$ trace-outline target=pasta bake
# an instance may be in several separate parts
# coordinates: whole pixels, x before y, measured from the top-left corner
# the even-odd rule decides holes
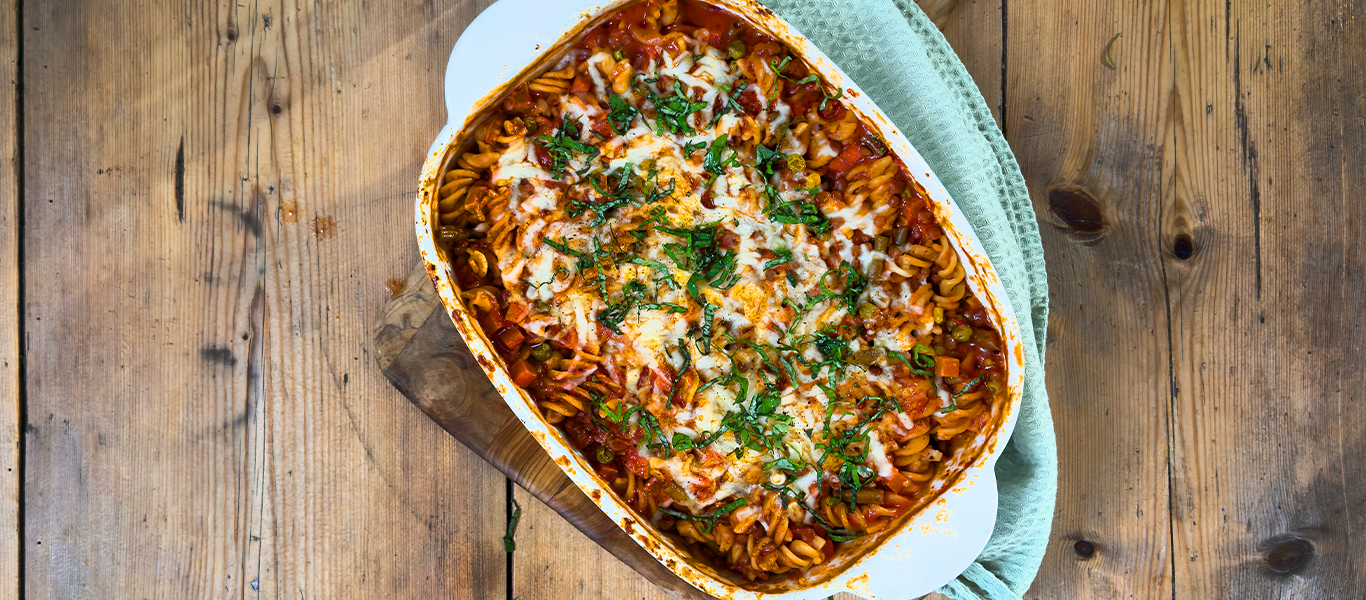
[[[587,32],[546,70],[511,89],[450,156],[438,182],[438,240],[445,245],[463,301],[497,351],[510,377],[638,515],[720,568],[755,582],[802,571],[831,560],[846,543],[894,526],[928,500],[950,457],[975,450],[1006,404],[1007,373],[1002,338],[981,298],[970,289],[962,260],[931,208],[931,200],[874,128],[845,103],[842,94],[783,44],[720,8],[689,0],[652,0],[628,5]]]

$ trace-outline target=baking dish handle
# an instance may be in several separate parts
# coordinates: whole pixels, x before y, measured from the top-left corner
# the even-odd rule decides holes
[[[900,535],[910,534],[915,537],[915,548],[892,539],[887,542],[891,547],[881,550],[867,562],[856,565],[841,576],[838,586],[851,593],[873,600],[896,600],[919,597],[934,591],[966,570],[986,546],[994,527],[998,502],[997,483],[993,469],[977,467],[908,523]]]
[[[447,123],[462,126],[481,99],[500,96],[503,92],[502,86],[517,76],[521,65],[531,64],[543,51],[557,43],[565,31],[577,29],[566,24],[577,24],[604,6],[616,3],[620,0],[560,0],[553,2],[538,0],[499,0],[484,10],[462,33],[453,50],[446,69],[444,91],[448,115]]]

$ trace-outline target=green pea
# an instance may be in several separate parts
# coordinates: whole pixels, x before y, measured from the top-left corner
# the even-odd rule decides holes
[[[987,382],[986,386],[990,393],[993,395],[999,394],[1000,390],[1000,384],[993,380]]]
[[[615,458],[614,454],[610,449],[605,446],[600,446],[596,452],[596,458],[600,464],[609,464],[613,462]]]
[[[952,338],[956,341],[961,342],[965,342],[972,338],[973,332],[972,328],[964,325],[955,325],[952,330]]]
[[[864,319],[870,319],[874,317],[876,313],[877,307],[871,303],[864,303],[858,309],[858,315]]]
[[[538,362],[546,362],[552,357],[552,350],[549,343],[543,343],[532,348],[531,353],[531,357]]]
[[[730,58],[738,60],[746,55],[747,51],[746,45],[742,41],[737,39],[731,42],[727,48],[727,52]]]
[[[617,61],[621,61],[625,58],[624,54],[621,49],[617,49],[613,51],[613,58]]]

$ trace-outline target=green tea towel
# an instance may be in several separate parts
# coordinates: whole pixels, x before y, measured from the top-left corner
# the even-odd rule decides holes
[[[1022,408],[1011,440],[995,467],[1001,496],[994,533],[982,554],[965,573],[938,591],[961,600],[1021,598],[1036,575],[1048,541],[1057,489],[1057,461],[1054,431],[1046,393],[1043,365],[1048,306],[1047,283],[1043,254],[1035,215],[1018,165],[984,101],[964,67],[931,20],[910,0],[761,0],[837,62],[901,130],[930,165],[976,231],[1007,292],[1018,319],[1025,348],[1025,372]]]

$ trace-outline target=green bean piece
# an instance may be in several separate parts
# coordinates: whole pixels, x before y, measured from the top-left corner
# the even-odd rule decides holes
[[[445,226],[439,227],[439,236],[442,241],[455,242],[471,237],[469,232],[465,227]]]
[[[870,348],[866,348],[853,353],[848,359],[850,363],[856,364],[865,367],[871,366],[878,358],[880,354],[876,349]]]
[[[866,275],[869,280],[876,280],[882,273],[885,267],[886,262],[884,258],[877,257],[870,261]]]
[[[882,490],[874,489],[863,489],[858,492],[856,499],[856,504],[874,504],[881,505],[884,501]]]
[[[873,239],[873,247],[875,251],[885,253],[890,246],[891,240],[885,236],[879,236]]]
[[[904,247],[909,240],[910,232],[911,232],[909,227],[902,227],[895,231],[893,240],[896,247]]]

